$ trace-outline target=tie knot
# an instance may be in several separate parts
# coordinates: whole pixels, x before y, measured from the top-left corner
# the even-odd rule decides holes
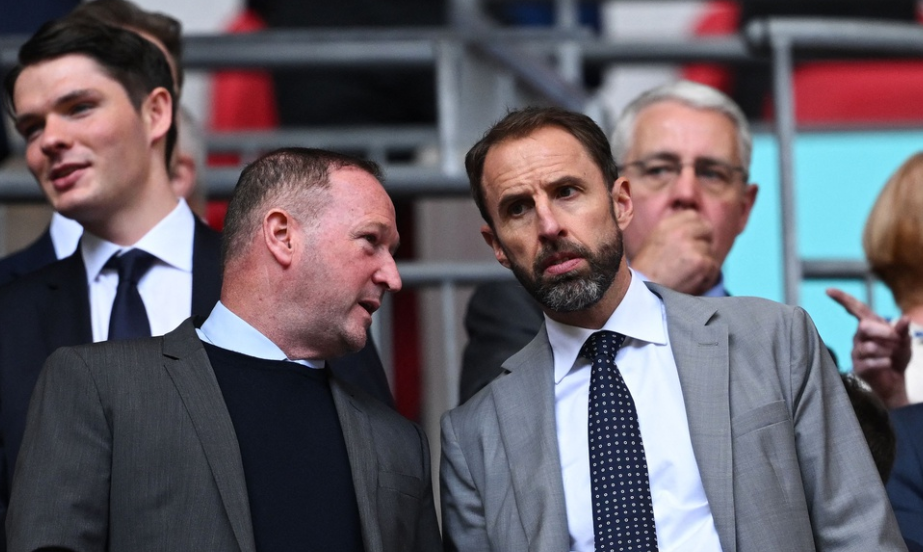
[[[136,285],[141,278],[151,267],[155,259],[153,255],[145,251],[138,249],[133,249],[121,255],[117,251],[106,263],[104,268],[115,269],[118,273],[120,283],[129,282]]]
[[[580,356],[594,361],[601,356],[613,359],[627,337],[622,334],[605,330],[595,332],[587,339],[580,352]]]

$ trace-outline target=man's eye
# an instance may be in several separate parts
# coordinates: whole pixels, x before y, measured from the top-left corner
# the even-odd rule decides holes
[[[71,106],[70,111],[73,114],[79,114],[89,110],[94,106],[90,103],[86,102],[81,102],[75,104]]]
[[[576,189],[572,186],[562,186],[558,191],[558,197],[570,197],[576,193]]]
[[[697,169],[697,176],[704,179],[721,182],[726,182],[730,180],[730,176],[723,170],[719,167],[704,167]]]
[[[19,133],[25,140],[29,141],[35,137],[39,133],[41,129],[41,125],[37,124],[32,124],[30,125],[21,127],[17,129]]]
[[[645,176],[656,177],[665,177],[679,172],[675,166],[668,164],[652,164],[647,166],[646,165],[644,172]]]
[[[374,245],[378,243],[378,239],[377,235],[371,234],[367,234],[362,237],[366,240],[366,241]]]
[[[522,203],[513,203],[508,206],[507,211],[507,215],[514,217],[520,216],[525,213],[526,209],[525,205]]]

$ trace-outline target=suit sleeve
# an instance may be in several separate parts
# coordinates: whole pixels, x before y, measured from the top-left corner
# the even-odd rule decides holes
[[[30,404],[24,439],[17,465],[6,523],[9,552],[25,552],[44,548],[104,552],[107,544],[112,435],[101,401],[99,390],[84,359],[74,349],[59,349],[48,359],[40,376]]]
[[[448,552],[475,552],[491,550],[483,504],[468,467],[449,412],[442,417],[442,452],[440,472],[440,487],[444,550]]]
[[[417,427],[417,429],[422,447],[422,457],[424,461],[423,479],[425,486],[422,494],[423,500],[420,506],[420,514],[417,521],[415,552],[431,552],[440,550],[442,546],[441,536],[435,510],[433,495],[430,451],[427,438],[421,428]]]
[[[791,353],[789,374],[797,453],[816,546],[819,552],[875,550],[906,551],[881,480],[834,363],[810,319],[802,309],[795,309],[790,326]]]
[[[538,332],[544,320],[541,310],[537,302],[516,282],[499,282],[479,285],[469,301],[464,323],[469,338],[464,350],[460,382],[460,404],[464,402],[488,384],[502,372],[501,364],[530,342]]]
[[[893,412],[892,417],[897,440],[895,462],[886,488],[902,533],[906,537],[918,542],[923,542],[923,449],[923,441],[920,430],[923,425],[923,406],[910,406]]]

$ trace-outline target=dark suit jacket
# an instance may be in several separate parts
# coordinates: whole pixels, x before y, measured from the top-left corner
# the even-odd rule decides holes
[[[0,515],[4,515],[10,492],[9,488],[22,439],[29,400],[43,363],[58,347],[79,345],[92,342],[88,285],[80,249],[76,253],[0,288]],[[191,314],[206,316],[219,299],[221,284],[220,236],[197,219],[193,247],[193,282]],[[383,368],[373,343],[369,340],[365,348],[358,353],[330,362],[330,369],[334,374],[391,406],[393,402]]]
[[[35,271],[56,261],[57,257],[51,237],[50,229],[46,229],[32,244],[0,260],[0,285],[8,283],[24,275]]]
[[[897,440],[895,461],[886,488],[903,536],[918,542],[923,542],[923,404],[916,404],[891,411],[891,416]]]
[[[26,551],[44,547],[89,551],[160,551],[185,550],[256,552],[244,469],[234,428],[205,349],[196,334],[191,319],[163,337],[101,343],[58,350],[49,359],[39,379],[31,406],[7,521],[10,551]],[[428,443],[421,429],[378,401],[333,377],[330,386],[347,450],[359,511],[363,542],[366,552],[428,552],[442,549],[433,502]]]

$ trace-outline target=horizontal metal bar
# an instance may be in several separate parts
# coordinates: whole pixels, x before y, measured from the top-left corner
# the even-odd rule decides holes
[[[262,131],[232,132],[212,132],[207,137],[208,152],[216,153],[266,151],[280,147],[293,146],[334,149],[348,149],[367,150],[380,148],[395,149],[412,149],[438,145],[438,131],[435,126],[400,126],[396,127],[351,127],[282,129]]]
[[[831,259],[820,259],[816,260],[801,260],[801,268],[804,279],[865,279],[871,276],[871,273],[867,263],[861,260]]]
[[[458,285],[471,285],[483,282],[509,280],[513,279],[513,273],[496,262],[468,262],[446,261],[444,262],[398,262],[397,266],[403,282],[406,286],[430,286],[451,283]]]
[[[184,66],[188,69],[250,68],[259,69],[295,68],[313,66],[355,67],[360,66],[406,66],[433,67],[436,59],[434,48],[440,41],[472,41],[497,43],[546,44],[549,50],[560,41],[588,37],[586,30],[566,31],[551,29],[505,29],[482,33],[466,33],[447,27],[385,29],[375,28],[272,30],[239,34],[193,34],[184,36]],[[18,49],[29,37],[17,35],[0,37],[0,63],[4,68],[16,64]]]
[[[902,23],[890,21],[825,18],[784,18],[759,19],[749,23],[744,32],[744,36],[751,47],[760,50],[767,50],[773,41],[786,41],[794,49],[832,50],[842,57],[848,57],[849,53],[859,52],[866,56],[876,54],[899,55],[923,55],[923,28],[917,23]]]
[[[466,175],[446,175],[434,168],[398,166],[385,166],[381,168],[385,176],[384,185],[389,194],[395,197],[417,196],[421,197],[458,196],[466,196],[470,193]],[[0,169],[0,203],[39,203],[44,201],[44,197],[32,176],[27,170],[20,168]],[[225,199],[230,197],[241,171],[242,167],[214,168],[205,171],[205,181],[208,198]]]
[[[754,57],[744,40],[736,35],[719,38],[706,38],[681,41],[663,41],[611,40],[581,41],[577,43],[586,61],[597,64],[610,63],[695,62],[718,62],[749,63],[765,62],[766,60]]]

